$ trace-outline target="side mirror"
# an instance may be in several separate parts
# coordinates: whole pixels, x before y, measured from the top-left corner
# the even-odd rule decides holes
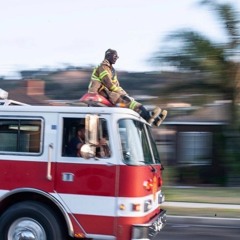
[[[81,156],[85,159],[94,158],[96,155],[96,147],[99,143],[98,139],[99,125],[99,116],[95,114],[87,114],[85,120],[85,144],[80,148]]]
[[[87,114],[85,120],[85,143],[93,145],[98,145],[98,140],[99,120],[99,116],[94,114],[93,115],[89,114]]]

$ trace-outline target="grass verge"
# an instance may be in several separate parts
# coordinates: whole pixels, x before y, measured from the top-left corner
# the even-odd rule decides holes
[[[166,199],[166,201],[187,202],[206,203],[229,204],[240,204],[240,189],[239,187],[235,187],[229,188],[225,187],[162,187],[162,190],[165,195]]]
[[[189,208],[185,208],[167,207],[163,207],[163,209],[167,210],[167,215],[189,216],[207,217],[211,217],[230,218],[240,218],[240,210],[224,209],[215,209],[203,208],[199,209]]]
[[[189,202],[202,203],[225,204],[240,204],[240,188],[238,187],[227,188],[219,187],[173,187],[163,186],[162,190],[165,196],[167,202]],[[240,218],[240,210],[226,209],[219,209],[199,208],[193,209],[195,208],[182,208],[165,206],[164,208],[167,212],[168,215],[181,215],[194,216],[217,217],[227,217]]]

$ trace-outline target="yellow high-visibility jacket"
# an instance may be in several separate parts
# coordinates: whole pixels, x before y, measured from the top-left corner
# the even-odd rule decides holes
[[[97,93],[101,94],[102,90],[107,90],[104,92],[109,92],[107,91],[118,93],[122,95],[126,95],[127,94],[121,87],[117,78],[117,75],[115,70],[108,60],[105,59],[99,66],[94,69],[91,76],[91,80],[89,86],[88,92]]]

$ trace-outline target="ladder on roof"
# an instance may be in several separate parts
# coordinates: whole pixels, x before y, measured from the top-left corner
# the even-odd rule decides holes
[[[20,106],[27,106],[29,105],[21,102],[20,102],[8,99],[8,92],[7,92],[0,88],[0,106],[7,106],[11,105]]]

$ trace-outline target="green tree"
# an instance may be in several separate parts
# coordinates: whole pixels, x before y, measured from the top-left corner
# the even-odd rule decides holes
[[[178,87],[179,91],[190,89],[198,90],[198,92],[208,92],[221,94],[222,98],[226,100],[231,100],[230,117],[231,121],[227,129],[227,134],[222,142],[226,143],[224,150],[221,154],[222,160],[226,166],[230,166],[230,176],[239,176],[240,170],[240,163],[239,158],[240,154],[239,119],[240,83],[240,25],[239,14],[232,4],[226,3],[221,4],[215,0],[203,0],[198,2],[202,7],[206,7],[212,11],[216,16],[220,25],[225,32],[224,42],[219,43],[196,31],[192,30],[178,30],[172,33],[167,36],[167,47],[164,47],[164,51],[157,52],[153,60],[158,64],[174,67],[178,72],[183,71],[195,76],[190,85],[188,80],[188,85],[178,83]],[[220,141],[218,146],[221,146]]]
[[[213,13],[217,16],[220,24],[223,28],[226,34],[226,42],[219,43],[196,31],[183,29],[175,31],[167,36],[168,47],[164,47],[165,51],[158,51],[153,59],[155,63],[176,68],[177,71],[188,72],[195,75],[195,80],[187,87],[190,88],[214,92],[221,93],[223,99],[232,101],[231,116],[232,124],[235,125],[237,119],[237,112],[236,107],[240,97],[240,64],[239,60],[240,52],[240,37],[239,14],[232,5],[227,3],[221,4],[213,0],[204,0],[199,2],[200,5],[205,6],[211,9]],[[182,87],[178,86],[180,92]],[[186,84],[182,86],[186,88]]]

